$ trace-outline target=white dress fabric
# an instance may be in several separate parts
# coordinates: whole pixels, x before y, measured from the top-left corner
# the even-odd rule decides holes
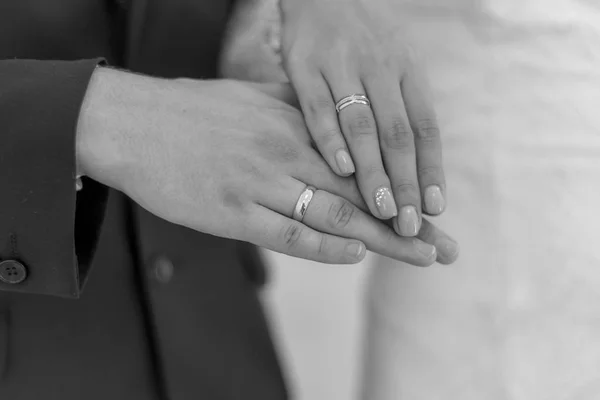
[[[599,400],[600,392],[600,0],[402,0],[395,3],[394,16],[426,60],[442,131],[449,196],[446,214],[434,220],[461,243],[461,257],[455,265],[420,269],[379,257],[368,282],[367,331],[362,399],[372,400]]]

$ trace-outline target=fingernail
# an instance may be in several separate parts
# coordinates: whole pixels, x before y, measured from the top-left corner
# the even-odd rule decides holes
[[[351,243],[346,246],[346,254],[351,258],[355,260],[362,260],[363,257],[366,250],[364,245],[361,243]]]
[[[394,199],[391,192],[389,188],[385,187],[380,187],[376,192],[374,198],[375,198],[375,202],[381,217],[387,219],[397,216],[398,212]]]
[[[422,240],[415,239],[415,246],[418,252],[422,254],[427,260],[435,259],[436,255],[436,248],[433,246],[427,243],[420,241]]]
[[[420,227],[419,216],[415,207],[413,206],[405,206],[401,208],[400,213],[398,224],[400,236],[415,236],[418,234]]]
[[[337,151],[335,156],[336,162],[341,173],[345,175],[352,175],[355,171],[355,167],[351,158],[348,152],[344,148]]]
[[[449,264],[455,261],[460,251],[458,243],[451,239],[446,237],[442,237],[435,241],[435,246],[437,249],[438,254],[439,262],[445,264]]]
[[[445,201],[440,187],[436,185],[431,185],[426,188],[424,196],[425,202],[425,207],[428,212],[435,215],[442,213],[444,209],[445,205]]]

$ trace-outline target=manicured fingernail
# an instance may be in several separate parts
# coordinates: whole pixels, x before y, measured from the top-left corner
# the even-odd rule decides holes
[[[432,185],[426,188],[424,196],[426,210],[431,214],[437,215],[443,212],[445,205],[445,201],[440,187],[436,185]]]
[[[435,246],[437,249],[439,262],[445,264],[449,264],[455,261],[460,251],[458,243],[451,239],[446,237],[442,237],[435,241]]]
[[[362,260],[363,257],[366,250],[365,246],[361,243],[351,243],[347,245],[345,250],[347,255],[351,258],[357,260]]]
[[[342,174],[347,175],[353,174],[355,171],[355,167],[351,158],[348,152],[344,149],[341,149],[336,152],[335,158],[339,169]]]
[[[427,260],[435,259],[437,254],[436,253],[436,248],[433,246],[427,243],[420,241],[422,240],[415,239],[415,246],[418,252],[422,254]]]
[[[397,207],[390,189],[387,187],[380,187],[376,192],[374,198],[375,198],[375,202],[381,217],[387,219],[397,216],[398,212]]]
[[[402,236],[415,236],[419,233],[420,225],[419,216],[415,207],[413,206],[405,206],[401,208],[398,222],[399,234]]]

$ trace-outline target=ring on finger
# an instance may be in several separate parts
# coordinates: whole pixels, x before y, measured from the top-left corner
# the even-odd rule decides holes
[[[340,101],[336,103],[336,111],[339,113],[345,108],[351,105],[356,104],[360,104],[365,105],[370,107],[370,101],[365,95],[361,94],[353,94],[345,97],[340,100]]]
[[[308,185],[299,197],[294,210],[293,215],[293,219],[300,222],[303,220],[309,205],[316,191],[315,187]]]

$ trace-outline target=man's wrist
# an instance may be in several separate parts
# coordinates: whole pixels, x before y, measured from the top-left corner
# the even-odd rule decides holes
[[[81,109],[76,135],[76,158],[80,173],[107,186],[123,191],[130,175],[136,171],[140,164],[146,162],[144,150],[155,138],[149,133],[153,124],[162,121],[165,111],[162,107],[164,95],[178,96],[172,92],[179,87],[176,80],[157,78],[109,67],[100,66],[96,69],[92,75]]]
[[[89,114],[92,112],[90,103],[93,103],[92,97],[96,96],[98,81],[98,71],[102,68],[99,64],[95,69],[90,78],[80,110],[77,126],[75,138],[76,168],[75,175],[77,180],[81,178],[81,177],[86,175],[83,165],[86,157],[86,153],[89,149],[86,141],[89,136],[89,132],[90,126],[86,123],[89,119]]]
[[[114,89],[120,84],[114,80],[120,74],[127,74],[108,67],[98,66],[91,76],[81,108],[77,127],[75,144],[76,156],[76,177],[87,176],[102,183],[112,186],[110,177],[119,176],[115,172],[119,166],[118,136],[121,132],[115,132],[110,121],[118,117],[108,105],[112,101],[123,101],[118,90]]]

